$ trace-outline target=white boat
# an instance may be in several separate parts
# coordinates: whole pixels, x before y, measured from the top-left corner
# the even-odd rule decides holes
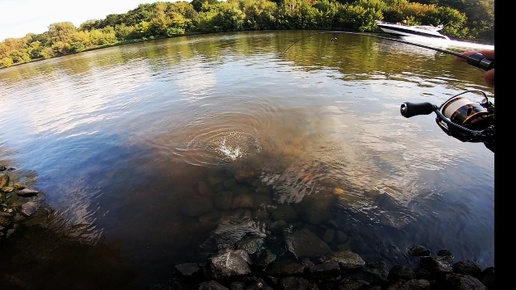
[[[413,26],[396,23],[390,23],[381,21],[377,21],[377,24],[383,32],[393,35],[398,36],[414,36],[436,38],[449,40],[449,37],[438,32],[443,28],[442,24],[438,26],[426,25],[413,25]]]

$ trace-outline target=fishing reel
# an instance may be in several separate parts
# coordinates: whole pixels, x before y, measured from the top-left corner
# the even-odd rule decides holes
[[[464,142],[483,142],[488,149],[495,153],[494,105],[489,101],[485,92],[478,90],[468,90],[452,97],[438,107],[428,102],[420,103],[414,103],[406,102],[401,104],[400,111],[401,115],[407,118],[418,115],[427,115],[433,112],[436,114],[436,123],[446,134]],[[470,100],[469,95],[481,96],[482,100],[475,102]],[[464,96],[468,93],[468,97]]]

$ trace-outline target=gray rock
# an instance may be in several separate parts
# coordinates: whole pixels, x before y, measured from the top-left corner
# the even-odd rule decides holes
[[[431,284],[428,280],[422,279],[412,279],[408,280],[400,279],[401,280],[397,280],[389,285],[386,289],[389,290],[430,290],[432,289]]]
[[[30,197],[35,196],[40,193],[39,192],[39,191],[32,189],[25,188],[23,189],[18,191],[17,194],[22,197]]]
[[[438,257],[433,257],[427,256],[429,257],[421,257],[420,262],[420,267],[425,269],[429,271],[433,275],[437,273],[449,273],[453,272],[453,269],[449,263],[443,260]]]
[[[481,281],[474,277],[470,275],[466,275],[454,273],[448,273],[443,280],[439,283],[443,289],[458,290],[486,290],[488,289]]]
[[[495,271],[494,267],[488,267],[482,271],[480,275],[479,280],[490,289],[495,289],[494,277],[494,273]]]
[[[182,263],[184,264],[179,264],[175,266],[175,268],[181,275],[186,276],[193,276],[202,272],[202,270],[200,266],[196,263]]]
[[[212,257],[208,260],[207,267],[209,274],[207,275],[215,279],[226,279],[231,277],[240,276],[246,275],[251,273],[250,264],[251,260],[248,254],[245,250],[230,250],[226,252]]]
[[[273,288],[268,285],[265,281],[264,279],[252,276],[250,277],[245,277],[238,281],[232,282],[230,286],[230,290],[273,290]]]
[[[286,277],[281,279],[279,283],[282,290],[283,289],[287,289],[306,290],[312,290],[319,289],[318,287],[314,288],[314,285],[308,280],[304,278],[300,277]]]
[[[210,248],[219,249],[227,248],[231,249],[235,247],[237,243],[246,238],[265,238],[267,235],[267,229],[264,224],[247,218],[236,218],[232,217],[230,218],[226,218],[220,221],[216,229],[210,233],[210,237],[201,246],[210,250]]]
[[[264,241],[262,237],[249,237],[251,238],[246,238],[235,243],[237,249],[242,249],[246,251],[249,255],[253,255],[255,254],[260,250],[264,243]]]
[[[452,254],[448,252],[443,256],[420,256],[420,266],[415,268],[404,265],[395,265],[389,270],[386,263],[382,261],[367,263],[356,253],[349,251],[342,251],[315,258],[304,258],[300,260],[294,257],[290,257],[288,252],[278,260],[272,250],[267,248],[267,241],[265,241],[263,252],[253,261],[245,250],[230,251],[214,256],[206,262],[206,275],[198,277],[213,281],[200,281],[199,289],[225,289],[230,285],[230,290],[287,289],[301,289],[314,290],[325,289],[348,290],[427,290],[436,289],[459,290],[481,290],[494,289],[494,267],[487,268],[476,277],[458,272],[469,272],[478,273],[476,266],[469,261],[462,261],[450,266],[447,260]],[[188,268],[182,272],[192,272]],[[255,265],[250,270],[248,265]],[[417,245],[417,249],[425,249]]]
[[[198,290],[229,290],[229,288],[228,288],[216,281],[212,280],[210,281],[204,282],[200,284],[199,285]]]
[[[413,256],[430,256],[431,252],[430,250],[423,246],[419,245],[412,245],[409,249],[409,254]]]
[[[278,205],[274,211],[272,211],[272,216],[273,220],[277,221],[281,220],[290,221],[295,221],[298,217],[296,212],[292,207],[291,205],[287,204],[280,204],[282,205]]]
[[[339,282],[336,289],[339,290],[359,290],[366,289],[371,290],[373,289],[371,284],[365,281],[361,280],[357,280],[347,277],[346,277]]]
[[[39,206],[38,202],[32,201],[30,201],[22,205],[21,209],[21,213],[26,216],[29,217],[31,216],[38,210]]]
[[[341,251],[333,252],[332,255],[327,256],[322,259],[325,260],[333,260],[338,262],[340,267],[342,271],[346,271],[359,269],[363,267],[365,265],[365,261],[357,254],[348,250],[345,250]]]
[[[341,272],[339,265],[339,263],[335,261],[331,261],[329,262],[325,262],[314,265],[309,268],[310,279],[314,280],[331,281],[340,278]]]
[[[416,274],[413,269],[408,266],[404,265],[395,265],[390,269],[389,274],[389,279],[405,279],[407,280],[416,278]]]
[[[270,276],[277,277],[299,276],[303,275],[305,270],[305,266],[299,262],[290,260],[279,260],[281,261],[276,261],[270,264],[265,271],[265,274]]]
[[[299,259],[307,257],[318,257],[330,254],[331,250],[329,246],[321,239],[312,232],[305,228],[301,229],[292,233],[287,233],[285,237],[286,242],[287,246],[287,250],[292,253],[295,257]]]
[[[455,273],[471,275],[472,276],[477,277],[481,274],[482,270],[476,263],[470,260],[466,260],[462,261],[459,261],[452,265],[453,270]]]
[[[440,250],[437,252],[437,256],[441,257],[446,261],[450,263],[452,263],[454,258],[453,254],[449,251],[444,249],[442,250]]]
[[[276,260],[276,256],[273,252],[268,249],[265,249],[254,263],[253,266],[258,269],[264,269],[270,264]]]
[[[388,281],[389,270],[384,260],[379,262],[374,262],[368,263],[358,271],[349,274],[349,276],[355,279],[369,282],[371,284],[382,284]]]

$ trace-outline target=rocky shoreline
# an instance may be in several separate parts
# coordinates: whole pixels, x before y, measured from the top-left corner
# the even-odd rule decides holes
[[[401,289],[457,289],[495,289],[494,276],[494,266],[482,269],[473,261],[455,261],[452,253],[446,250],[434,253],[420,244],[410,247],[408,255],[412,257],[415,265],[395,265],[389,268],[384,261],[366,262],[357,254],[349,250],[331,251],[323,241],[308,229],[301,229],[285,235],[283,248],[287,249],[284,254],[278,255],[271,249],[278,246],[268,245],[265,237],[255,236],[245,237],[233,244],[217,248],[205,261],[183,263],[176,265],[166,289],[335,289],[343,290],[362,289],[388,290]],[[44,194],[37,191],[18,182],[13,168],[0,165],[0,247],[16,230],[18,226],[32,219],[38,212],[43,210]],[[30,287],[17,287],[21,285],[30,285],[29,281],[20,282],[20,277],[10,277],[14,282],[1,289],[34,289]]]
[[[358,255],[350,251],[333,252],[329,255],[312,259],[308,258],[300,259],[293,257],[285,259],[276,259],[275,255],[266,249],[253,260],[246,249],[226,250],[210,258],[204,263],[189,263],[176,265],[176,270],[180,275],[175,285],[177,289],[313,289],[327,289],[350,290],[366,289],[413,290],[448,289],[452,290],[479,289],[495,289],[494,276],[494,267],[489,267],[483,270],[472,261],[460,261],[452,264],[453,256],[449,251],[443,250],[433,257],[429,250],[422,246],[414,245],[410,250],[412,256],[419,259],[419,266],[395,265],[389,269],[384,261],[367,263]]]
[[[28,218],[34,215],[40,206],[40,202],[44,197],[39,191],[26,187],[26,185],[13,178],[15,169],[4,165],[0,165],[0,246],[4,240],[15,231],[17,224],[21,223]]]

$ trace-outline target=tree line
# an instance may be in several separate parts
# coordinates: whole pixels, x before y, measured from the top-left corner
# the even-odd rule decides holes
[[[0,68],[104,47],[134,42],[192,34],[260,30],[339,30],[359,32],[380,32],[375,20],[383,20],[389,22],[402,22],[408,25],[444,25],[442,32],[452,38],[475,41],[494,42],[494,0],[363,0],[229,0],[225,1],[209,0],[193,0],[191,1],[165,2],[161,1],[142,5],[123,14],[111,14],[100,20],[89,20],[76,27],[70,22],[61,22],[49,24],[48,31],[41,34],[28,33],[24,38],[8,38],[0,43]]]

